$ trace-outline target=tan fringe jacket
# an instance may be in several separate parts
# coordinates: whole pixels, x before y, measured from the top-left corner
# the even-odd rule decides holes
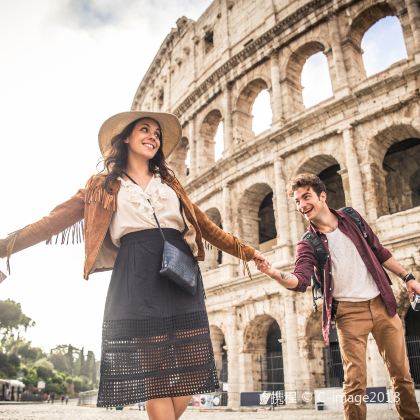
[[[85,188],[80,190],[72,197],[52,210],[50,214],[36,222],[10,234],[6,239],[0,239],[0,258],[7,257],[7,266],[10,273],[9,257],[14,253],[43,241],[52,242],[52,236],[57,235],[55,243],[76,243],[85,240],[85,252],[84,275],[86,281],[91,273],[112,269],[119,249],[112,243],[109,233],[109,228],[112,216],[116,208],[116,201],[121,181],[115,181],[112,186],[112,193],[107,193],[103,187],[105,175],[99,174],[91,177],[88,181]],[[250,275],[247,263],[253,257],[255,249],[242,243],[233,235],[225,232],[215,224],[194,204],[190,200],[178,180],[174,179],[169,185],[176,193],[182,204],[187,218],[191,223],[196,231],[196,241],[198,249],[197,260],[203,261],[205,254],[204,250],[203,239],[217,248],[241,259],[244,263],[244,270]]]

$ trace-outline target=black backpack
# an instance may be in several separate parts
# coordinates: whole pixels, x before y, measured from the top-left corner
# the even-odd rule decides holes
[[[328,258],[328,253],[324,247],[319,236],[307,230],[300,240],[308,241],[311,245],[314,251],[318,266],[319,276],[316,275],[315,270],[311,280],[312,286],[313,309],[315,313],[317,310],[316,300],[317,300],[323,297],[324,289],[324,270],[326,262]],[[356,224],[365,239],[368,240],[368,236],[364,225],[358,213],[351,207],[345,207],[338,210],[349,216]],[[387,277],[389,284],[393,284],[392,283],[386,271],[384,270],[385,274]]]

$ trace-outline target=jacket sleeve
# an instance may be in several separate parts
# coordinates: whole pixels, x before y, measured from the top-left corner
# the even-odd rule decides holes
[[[294,271],[291,273],[294,274],[298,280],[298,285],[294,288],[289,290],[305,292],[311,284],[311,279],[314,269],[317,265],[316,256],[315,258],[314,252],[310,244],[306,241],[299,241],[296,248],[295,266]]]
[[[197,205],[193,204],[195,214],[204,239],[217,248],[239,258],[244,261],[248,261],[252,259],[254,255],[255,250],[252,246],[245,245],[237,238],[233,235],[224,231],[211,221],[205,213],[201,211]]]
[[[0,239],[0,258],[7,257],[7,264],[10,273],[9,262],[10,255],[43,241],[50,239],[54,235],[56,235],[83,219],[84,215],[85,189],[80,189],[73,197],[54,208],[48,215],[37,221],[19,230],[12,233],[5,239]]]

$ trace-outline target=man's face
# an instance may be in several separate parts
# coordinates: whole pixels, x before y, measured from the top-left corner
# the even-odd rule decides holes
[[[294,191],[293,195],[295,202],[297,210],[309,221],[313,221],[318,219],[322,210],[327,207],[326,202],[326,193],[322,191],[319,197],[311,187],[301,187]]]

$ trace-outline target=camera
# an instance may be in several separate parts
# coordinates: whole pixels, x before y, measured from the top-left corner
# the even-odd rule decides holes
[[[420,295],[415,293],[411,301],[411,305],[414,311],[420,311]]]

